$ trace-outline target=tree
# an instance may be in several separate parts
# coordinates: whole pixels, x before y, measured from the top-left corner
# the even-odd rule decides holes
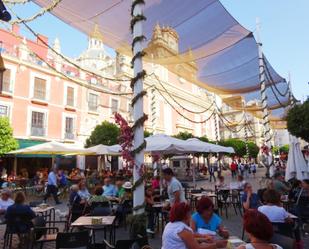
[[[233,147],[235,151],[235,154],[241,157],[247,156],[246,155],[246,145],[245,141],[238,139],[228,139],[226,140],[220,141],[219,144],[226,147]],[[255,158],[256,158],[259,152],[259,148],[256,144],[252,142],[248,142],[249,156]]]
[[[0,156],[18,148],[18,143],[15,138],[14,140],[13,134],[13,130],[11,126],[7,117],[0,117]]]
[[[201,136],[203,137],[199,137],[199,141],[200,140],[204,142],[207,142],[208,144],[209,140],[206,136]]]
[[[282,153],[289,153],[289,145],[287,144],[285,145],[284,145],[279,148],[279,152]]]
[[[153,132],[147,131],[149,130],[144,130],[144,138],[145,138],[149,137],[153,135]]]
[[[287,119],[287,128],[290,133],[295,136],[303,139],[308,142],[309,142],[309,99],[302,104],[300,104],[296,105],[289,110],[287,116],[286,121]]]
[[[172,137],[174,137],[182,140],[186,140],[190,138],[194,138],[193,134],[190,133],[186,131],[184,132],[180,132],[177,134]]]
[[[90,136],[86,141],[86,143],[85,147],[87,148],[93,146],[101,144],[108,145],[113,145],[118,143],[118,139],[120,132],[120,130],[117,125],[114,124],[107,121],[103,121],[99,126],[98,124],[92,132]]]

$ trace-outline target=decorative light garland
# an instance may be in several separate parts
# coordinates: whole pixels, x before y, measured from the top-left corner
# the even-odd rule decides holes
[[[20,19],[14,20],[9,23],[12,25],[17,24],[30,22],[42,16],[51,11],[58,6],[58,4],[63,0],[53,0],[52,4],[49,6],[45,8],[42,8],[39,12],[35,14],[31,17],[24,19]]]

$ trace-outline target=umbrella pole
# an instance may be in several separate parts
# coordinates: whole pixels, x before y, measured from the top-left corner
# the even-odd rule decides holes
[[[17,175],[17,158],[15,154],[13,165],[13,170],[15,175]]]

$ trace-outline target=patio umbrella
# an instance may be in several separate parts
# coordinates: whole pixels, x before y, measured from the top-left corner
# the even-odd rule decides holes
[[[61,155],[65,155],[80,154],[78,155],[93,154],[89,152],[88,152],[81,146],[74,144],[67,144],[54,141],[50,141],[52,142],[48,142],[36,145],[22,149],[9,152],[8,154],[36,154],[36,155],[40,154]]]
[[[97,155],[108,155],[117,156],[121,155],[121,146],[119,145],[115,145],[109,146],[101,144],[99,145],[95,145],[97,146],[90,147],[86,149],[86,152],[93,153]]]
[[[290,136],[290,146],[289,150],[287,166],[285,174],[285,180],[287,181],[295,177],[299,180],[307,179],[308,177],[308,167],[305,160],[300,148],[300,144],[298,138],[294,137],[295,136]]]
[[[234,149],[231,147],[226,147],[210,143],[204,142],[196,138],[191,138],[184,141],[188,144],[186,145],[193,150],[195,150],[196,154],[198,152],[220,153],[235,153]]]

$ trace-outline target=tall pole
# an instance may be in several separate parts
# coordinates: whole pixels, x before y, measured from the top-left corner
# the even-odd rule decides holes
[[[249,153],[248,138],[248,126],[247,128],[248,124],[247,115],[246,116],[245,106],[246,104],[244,100],[243,103],[243,110],[244,122],[244,126],[245,140],[246,156],[249,161]]]
[[[157,105],[156,96],[156,91],[155,87],[152,87],[151,92],[151,121],[153,134],[156,134],[157,122],[157,112],[156,103]]]
[[[133,198],[134,214],[139,214],[143,213],[144,193],[144,184],[141,180],[141,168],[144,163],[144,133],[143,124],[145,120],[143,120],[144,116],[143,107],[143,72],[143,64],[142,60],[143,54],[143,26],[142,24],[145,19],[143,15],[143,11],[144,3],[140,1],[132,0],[132,17],[131,26],[133,34],[133,41],[132,45],[133,53],[133,57],[132,61],[134,73],[134,77],[132,81],[133,93],[132,105],[133,107],[133,115],[134,123],[133,127],[134,131],[134,152],[135,165],[133,170],[134,190]]]
[[[261,98],[263,115],[264,133],[265,143],[269,149],[271,146],[271,138],[269,116],[268,103],[266,93],[266,86],[265,67],[263,53],[262,49],[262,45],[260,37],[260,23],[258,17],[256,21],[257,29],[256,27],[257,41],[258,48],[259,62],[259,74],[260,86]]]
[[[260,87],[261,97],[263,116],[264,134],[265,144],[268,148],[268,152],[266,156],[265,154],[262,162],[266,168],[266,177],[269,178],[270,176],[270,172],[273,162],[271,152],[271,135],[269,118],[269,114],[267,98],[266,93],[266,84],[265,69],[264,58],[262,49],[262,45],[260,37],[260,23],[258,18],[257,17],[256,23],[257,29],[256,27],[257,41],[258,50],[259,62],[259,73]]]

